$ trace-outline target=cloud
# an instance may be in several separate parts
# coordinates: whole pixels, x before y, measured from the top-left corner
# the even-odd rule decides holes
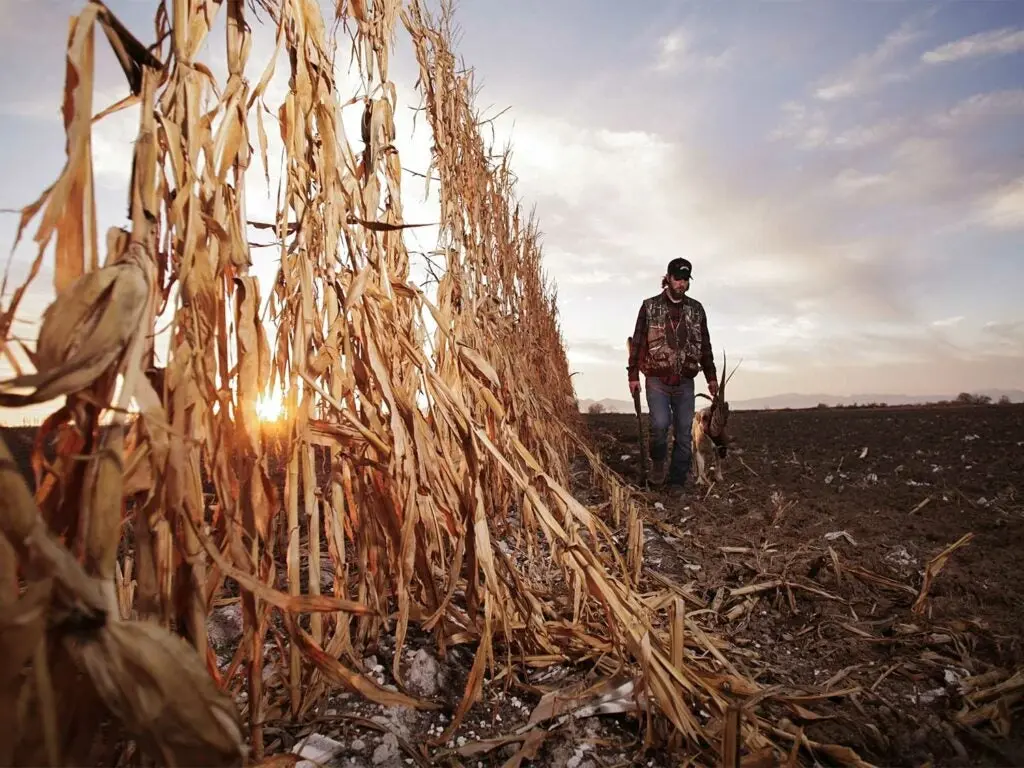
[[[908,121],[899,117],[890,117],[872,124],[862,125],[856,125],[836,133],[829,143],[832,148],[850,150],[862,149],[876,146],[894,138],[907,129]]]
[[[907,71],[891,69],[893,62],[922,36],[918,18],[914,17],[887,35],[879,45],[871,51],[858,56],[838,73],[822,81],[815,90],[815,95],[818,100],[832,102],[867,93],[887,84],[907,79],[911,74]]]
[[[35,120],[60,120],[60,102],[52,98],[41,98],[39,99],[20,99],[0,101],[0,115]]]
[[[1007,158],[1001,150],[988,150],[989,145],[977,132],[999,130],[998,120],[1024,116],[1024,89],[977,92],[947,108],[934,111],[929,115],[886,115],[871,123],[840,126],[838,116],[823,108],[790,101],[782,105],[783,120],[768,136],[772,142],[786,142],[804,152],[829,153],[836,159],[821,157],[810,162],[823,169],[832,168],[828,182],[834,193],[848,198],[885,187],[901,196],[920,200],[923,196],[913,192],[937,191],[966,180],[963,199],[968,201],[977,191],[1016,174],[1021,164]],[[871,167],[871,171],[856,167],[859,162]]]
[[[839,178],[841,184],[845,180],[845,191],[861,193],[872,204],[934,205],[970,199],[967,190],[988,184],[978,180],[983,171],[955,152],[949,141],[925,136],[911,136],[896,143],[878,163],[886,168],[884,173],[863,173],[853,170],[844,171]]]
[[[627,360],[627,353],[625,342],[618,344],[613,344],[603,340],[588,338],[569,339],[567,356],[571,365],[620,365],[624,373]]]
[[[968,358],[969,363],[979,366],[990,364],[1008,363],[1016,365],[1015,381],[1008,381],[1004,386],[1011,386],[1019,388],[1021,367],[1024,366],[1024,319],[987,321],[972,338],[972,344]]]
[[[885,186],[891,182],[890,176],[883,174],[864,173],[852,168],[845,168],[833,179],[832,186],[835,193],[842,197],[849,197],[871,192]]]
[[[793,315],[769,314],[757,316],[746,322],[742,322],[735,326],[735,331],[746,336],[756,349],[780,348],[811,343],[820,335],[822,329],[821,316],[814,314],[799,314]]]
[[[978,205],[976,216],[976,221],[986,226],[999,230],[1024,230],[1024,175],[1015,180],[983,196]]]
[[[708,36],[711,26],[667,28],[656,46],[648,24],[614,33],[647,42],[639,60],[593,64],[568,42],[562,51],[570,65],[542,81],[487,50],[470,58],[490,83],[503,83],[504,93],[486,88],[480,103],[514,107],[496,122],[498,148],[511,136],[518,197],[539,215],[545,270],[557,284],[561,324],[581,396],[611,396],[624,389],[625,335],[631,332],[641,298],[654,294],[668,258],[683,254],[695,261],[694,295],[707,306],[716,353],[725,347],[732,363],[744,358],[734,394],[761,395],[771,390],[897,389],[967,389],[969,380],[995,386],[1021,361],[1016,316],[992,316],[997,324],[985,330],[967,298],[936,290],[935,267],[959,248],[988,256],[978,231],[1002,245],[1008,233],[1023,228],[1024,159],[1010,153],[1018,143],[999,119],[1021,115],[1022,93],[996,81],[941,83],[937,77],[908,81],[929,69],[920,59],[924,14],[904,21],[901,6],[890,6],[898,16],[885,31],[859,46],[863,54],[823,69],[821,44],[791,19],[788,35],[757,28],[754,40],[730,31],[730,50]],[[97,124],[97,178],[103,206],[123,216],[129,156],[137,125],[135,111]],[[391,73],[399,88],[396,129],[403,167],[426,172],[431,142],[421,113],[412,132],[413,74],[397,55]],[[50,104],[32,102],[43,89],[35,79],[6,107],[20,113],[19,126],[38,118],[58,126],[62,54],[58,49]],[[424,179],[403,177],[403,201],[407,222],[437,220],[436,186],[423,202]],[[257,148],[246,191],[249,219],[270,220],[277,204],[268,193]],[[288,63],[282,58],[265,103],[274,111],[283,99]],[[214,32],[205,58],[223,82],[222,32]],[[256,39],[247,75],[255,83],[270,52],[263,40]],[[280,142],[274,120],[267,117],[273,199]],[[360,105],[343,110],[347,137],[358,151]],[[275,249],[254,251],[259,278],[273,276]],[[686,98],[663,101],[665,82],[686,76]],[[996,284],[984,306],[994,314],[1011,300]],[[408,233],[428,252],[437,230],[425,228]],[[753,61],[771,62],[765,67],[733,67],[734,50]],[[944,243],[941,235],[956,224],[971,236]],[[778,57],[765,56],[765,39],[786,50]],[[758,119],[775,120],[777,104],[785,104],[776,131]],[[570,93],[557,102],[550,95],[558,83]],[[45,155],[62,156],[61,143],[55,139]],[[730,87],[723,91],[720,78],[700,76],[720,71]],[[733,23],[702,16],[702,23]]]
[[[732,48],[726,48],[716,53],[700,52],[694,49],[694,34],[685,28],[679,27],[657,40],[658,57],[653,67],[655,71],[662,72],[697,71],[704,72],[720,70],[728,65],[733,55]]]
[[[679,129],[672,136],[633,131],[611,132],[568,121],[520,111],[512,133],[513,160],[520,182],[519,195],[538,204],[544,240],[545,268],[558,283],[563,328],[569,340],[598,336],[615,338],[630,331],[640,299],[658,292],[658,280],[669,257],[685,253],[695,263],[693,294],[709,308],[716,350],[723,346],[767,369],[774,361],[751,351],[813,321],[813,333],[828,337],[836,327],[855,326],[866,318],[913,321],[916,308],[901,295],[916,266],[905,256],[909,249],[903,237],[876,234],[860,220],[852,227],[848,203],[821,194],[828,177],[751,172],[765,167],[766,156],[751,156],[750,163],[722,164],[705,143]]]
[[[1024,347],[1024,320],[1014,321],[987,321],[981,330],[998,346],[1010,345],[1017,351],[1017,356],[1021,356],[1021,351]]]
[[[847,224],[869,234],[891,231],[892,222],[901,221],[900,229],[893,232],[893,243],[927,239],[941,232],[977,225],[1007,229],[1018,228],[1019,193],[1013,183],[1024,174],[1024,158],[1007,154],[997,140],[986,140],[973,131],[968,133],[930,129],[927,122],[912,126],[909,121],[902,131],[894,130],[890,139],[868,148],[850,149],[842,153],[820,151],[806,157],[798,177],[806,188],[817,188],[818,194],[811,196],[813,205],[837,225]]]
[[[112,190],[126,190],[130,180],[132,156],[139,129],[140,108],[135,106],[107,116],[92,125],[92,157],[96,187]],[[94,100],[100,109],[116,101],[98,98]]]
[[[600,272],[617,279],[633,277],[638,271],[638,256],[661,252],[663,243],[650,241],[659,237],[651,219],[665,202],[665,191],[672,183],[672,171],[665,161],[675,153],[674,143],[653,133],[641,131],[614,131],[575,123],[562,118],[521,111],[513,118],[499,122],[498,146],[510,139],[512,147],[512,164],[519,180],[518,194],[541,210],[541,225],[544,235],[546,268],[561,282],[603,283]]]
[[[951,63],[973,59],[1011,54],[1024,52],[1024,29],[1006,27],[998,29],[981,32],[947,43],[922,54],[921,61],[926,64],[931,65]]]
[[[819,190],[811,205],[820,211],[817,215],[844,227],[855,226],[860,232],[876,234],[901,223],[889,246],[903,251],[947,231],[965,233],[973,227],[1009,231],[1024,229],[1020,178],[1024,178],[1024,157],[1007,151],[1006,143],[1016,141],[1011,132],[1024,111],[1024,90],[1012,89],[977,92],[950,105],[916,113],[901,102],[902,114],[880,113],[874,123],[842,124],[852,113],[833,103],[787,101],[782,106],[783,121],[768,137],[774,143],[784,142],[804,153],[797,174],[802,188],[792,192],[799,197],[812,188]],[[905,256],[896,260],[909,265]]]
[[[782,105],[783,120],[781,125],[770,134],[769,138],[773,140],[791,139],[798,148],[807,150],[822,147],[829,143],[830,131],[829,122],[823,109],[815,107],[810,107],[797,101],[789,101]]]
[[[1005,90],[977,93],[959,102],[947,110],[932,116],[928,122],[933,127],[946,130],[963,129],[994,118],[1012,117],[1024,115],[1024,89]]]
[[[853,125],[840,129],[834,127],[834,116],[820,105],[809,106],[798,101],[787,101],[781,107],[783,117],[780,125],[769,134],[769,139],[774,141],[789,140],[800,150],[856,151],[876,147],[899,136],[907,131],[913,121],[901,116],[889,116],[870,123]]]
[[[1019,388],[1021,366],[1024,362],[1024,320],[1016,319],[978,323],[966,319],[943,326],[900,326],[867,323],[855,328],[777,338],[758,336],[750,329],[745,336],[747,348],[735,356],[730,346],[730,361],[744,359],[730,387],[735,401],[760,396],[765,392],[826,392],[837,394],[901,393],[911,395],[952,395],[960,391],[977,391],[979,387]]]
[[[616,276],[609,272],[601,270],[596,271],[588,271],[572,273],[567,275],[562,278],[561,282],[578,285],[594,285],[598,284],[611,283]]]
[[[759,345],[761,355],[783,369],[821,372],[833,368],[861,368],[861,374],[880,371],[891,366],[920,366],[970,369],[972,367],[995,364],[1008,358],[1024,362],[1024,321],[1005,321],[969,325],[964,317],[953,317],[929,323],[926,327],[875,324],[824,334],[800,334],[774,339]]]
[[[817,49],[775,81],[774,72],[730,70],[730,93],[710,92],[679,121],[650,121],[640,110],[614,116],[560,112],[566,119],[553,122],[517,103],[513,162],[524,198],[537,203],[544,235],[545,266],[558,282],[562,320],[571,353],[579,356],[581,394],[599,397],[614,393],[616,356],[588,343],[629,333],[640,299],[654,292],[666,259],[687,254],[696,266],[692,293],[707,306],[715,350],[728,349],[730,361],[745,359],[734,390],[829,390],[883,386],[894,391],[948,390],[1007,381],[1013,374],[1009,346],[988,342],[968,298],[948,303],[949,288],[935,290],[935,268],[958,249],[975,247],[978,232],[964,223],[979,199],[1024,174],[1024,159],[1011,155],[995,118],[1017,115],[1017,95],[992,82],[957,83],[955,91],[932,79],[913,80],[928,71],[919,59],[931,10],[907,19],[900,15],[886,33],[862,46],[864,54],[823,71]],[[665,33],[648,66],[663,73],[695,71],[712,49],[688,27]],[[785,104],[780,122],[758,134],[758,118],[775,103]],[[600,139],[601,125],[615,125],[618,144]],[[649,100],[641,80],[628,99]],[[993,302],[1002,306],[1007,297],[996,291]]]

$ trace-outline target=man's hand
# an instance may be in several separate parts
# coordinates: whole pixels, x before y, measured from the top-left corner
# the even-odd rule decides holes
[[[639,379],[635,381],[629,381],[629,388],[631,395],[635,395],[640,393],[640,384]]]
[[[713,398],[717,395],[719,388],[717,380],[708,380],[707,385],[710,396]]]

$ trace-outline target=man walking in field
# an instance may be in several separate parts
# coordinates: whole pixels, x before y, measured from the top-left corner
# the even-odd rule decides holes
[[[703,372],[710,394],[713,398],[719,387],[705,311],[701,303],[686,295],[689,288],[692,264],[682,257],[670,260],[662,281],[663,291],[643,301],[635,325],[627,369],[630,391],[635,394],[641,389],[639,373],[644,372],[647,385],[646,395],[650,416],[650,451],[652,463],[652,484],[659,485],[668,484],[686,485],[692,459],[692,441],[691,426],[695,408],[695,378],[698,372]],[[668,460],[668,432],[671,425],[676,429],[670,464]]]

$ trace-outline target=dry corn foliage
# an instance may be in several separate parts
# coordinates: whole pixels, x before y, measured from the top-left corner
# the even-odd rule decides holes
[[[0,758],[18,765],[94,760],[97,726],[112,714],[117,736],[132,739],[165,765],[241,763],[245,749],[229,696],[244,669],[250,758],[263,758],[262,724],[270,702],[262,670],[268,648],[287,656],[287,710],[299,718],[339,685],[383,704],[433,708],[433,703],[382,688],[360,672],[362,650],[384,631],[396,635],[395,679],[410,625],[433,634],[438,648],[472,643],[476,659],[445,741],[480,695],[486,677],[556,660],[593,661],[605,672],[625,666],[640,683],[648,739],[673,738],[701,762],[717,763],[723,720],[737,699],[770,695],[737,672],[716,641],[685,615],[682,599],[655,610],[641,596],[643,521],[637,501],[574,437],[576,408],[552,290],[542,271],[537,227],[517,207],[507,154],[495,160],[481,137],[470,73],[459,69],[451,49],[450,8],[435,20],[416,1],[338,2],[362,81],[360,95],[348,100],[336,89],[334,43],[315,0],[262,0],[262,9],[277,28],[277,50],[254,87],[244,77],[252,41],[243,0],[169,0],[155,11],[156,44],[142,45],[99,2],[88,2],[70,27],[64,107],[68,161],[54,185],[24,210],[19,234],[37,216],[38,268],[55,234],[55,300],[46,313],[29,372],[0,385],[0,401],[6,408],[65,397],[39,430],[34,463],[38,490],[33,500],[4,450],[0,578],[3,712],[20,723],[0,739]],[[431,176],[439,177],[442,270],[433,302],[409,280],[410,259],[403,242],[402,165],[394,144],[396,96],[388,71],[395,29],[401,22],[414,40],[424,112],[434,136]],[[120,105],[142,104],[130,189],[131,228],[107,233],[105,260],[100,264],[91,168],[93,45],[98,24],[124,67],[130,93]],[[281,268],[270,301],[278,337],[267,339],[246,234],[245,178],[258,154],[267,168],[267,127],[278,127],[284,146],[281,204],[272,226],[280,243]],[[206,635],[206,617],[228,578],[242,594],[244,637],[227,673],[221,676]],[[282,498],[271,481],[256,401],[277,381],[288,395],[287,474]],[[581,450],[610,496],[610,514],[601,518],[569,493],[569,459]],[[741,742],[753,752],[797,753],[790,736],[752,715],[743,719]],[[226,14],[228,81],[220,86],[197,57],[218,14]],[[154,368],[154,322],[169,306],[174,320],[166,369]],[[276,66],[289,66],[290,91],[274,113],[264,102]],[[341,109],[362,104],[363,120],[355,148],[342,128]],[[5,355],[13,362],[9,329],[27,282],[0,315]],[[317,488],[313,445],[330,448],[330,478]],[[805,741],[804,746],[857,765],[855,754]],[[504,555],[496,539],[515,540],[523,560]],[[334,572],[332,594],[319,594],[323,568]],[[214,504],[203,498],[204,480],[215,488]],[[42,446],[55,445],[56,460],[45,460]],[[124,415],[134,399],[139,417]]]

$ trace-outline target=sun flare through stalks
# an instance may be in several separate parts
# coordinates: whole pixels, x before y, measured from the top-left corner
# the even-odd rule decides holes
[[[29,372],[0,384],[0,403],[7,409],[63,398],[38,431],[33,461],[37,491],[33,497],[3,449],[0,477],[10,500],[0,521],[0,632],[3,711],[14,725],[0,741],[4,764],[112,762],[126,738],[167,765],[232,764],[264,758],[264,724],[271,708],[301,721],[339,687],[383,705],[435,709],[440,703],[381,686],[362,671],[362,658],[384,633],[395,636],[394,680],[403,680],[402,649],[412,631],[429,636],[439,654],[459,644],[473,649],[472,668],[441,743],[457,729],[490,680],[514,678],[554,659],[631,677],[647,743],[676,741],[699,763],[718,764],[721,724],[738,701],[771,695],[738,673],[712,637],[680,610],[651,605],[642,593],[644,522],[639,500],[583,444],[554,291],[543,272],[538,227],[517,205],[509,157],[484,143],[471,74],[455,62],[450,6],[434,17],[418,2],[338,2],[334,21],[312,0],[171,0],[155,6],[154,41],[138,41],[101,2],[88,2],[70,26],[64,103],[67,161],[55,183],[23,211],[18,237],[35,220],[40,262],[52,248],[56,298],[44,316]],[[401,25],[413,43],[422,113],[430,127],[440,214],[433,294],[414,283],[404,237],[403,166],[396,144],[397,89],[388,72]],[[125,99],[110,110],[139,105],[126,226],[98,236],[92,178],[93,68],[98,26],[126,74]],[[241,600],[242,640],[229,665],[219,665],[207,628],[214,601],[228,595]],[[275,221],[254,224],[247,215],[246,178],[282,168]],[[270,286],[254,275],[250,231],[272,228],[281,269]],[[743,721],[741,739],[749,750],[789,755],[792,745],[752,714]],[[571,461],[580,459],[607,494],[608,504],[588,508],[570,493]],[[10,327],[29,283],[6,298],[0,318],[5,356],[16,360]],[[267,61],[250,62],[253,23],[272,27],[277,47]],[[224,83],[202,59],[220,48],[227,65]],[[165,355],[155,348],[160,317],[172,318]],[[359,136],[347,136],[342,110],[360,110]],[[275,74],[288,80],[281,103],[267,104]],[[354,91],[342,91],[339,65],[352,60]],[[269,154],[270,131],[280,136],[281,158]],[[225,37],[219,45],[210,35],[223,16]],[[833,758],[857,765],[857,756],[838,750]],[[245,688],[241,712],[230,696]]]

